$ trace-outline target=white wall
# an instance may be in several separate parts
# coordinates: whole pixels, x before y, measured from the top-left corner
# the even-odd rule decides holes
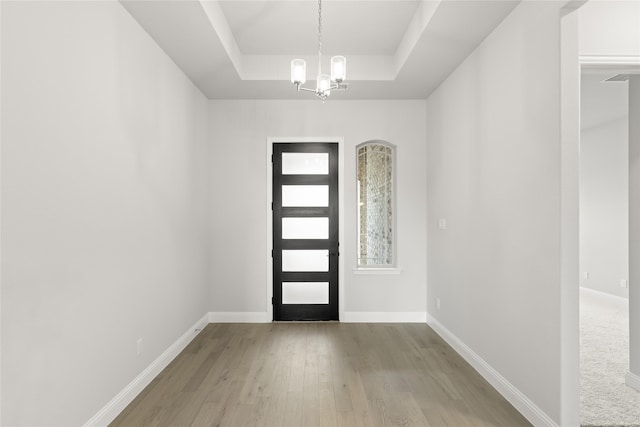
[[[579,9],[580,19],[580,55],[593,56],[640,56],[640,0],[591,0]]]
[[[638,219],[640,215],[640,120],[634,119],[640,117],[640,76],[631,76],[629,83],[629,195],[629,271],[630,277],[629,300],[630,356],[630,372],[636,376],[635,387],[640,389],[640,223]]]
[[[2,314],[2,261],[1,263],[2,255],[1,233],[2,213],[2,196],[0,191],[0,424],[2,424],[2,404],[3,400],[2,395],[2,329],[3,331],[2,322],[3,317]],[[2,79],[2,60],[1,56],[2,50],[2,7],[0,3],[0,189],[2,185],[2,134],[3,136],[2,127]]]
[[[522,2],[427,100],[427,153],[428,311],[433,324],[439,324],[519,391],[537,411],[537,418],[561,423],[561,246],[560,35],[559,2]],[[438,229],[438,219],[447,219],[447,230]],[[437,297],[441,302],[440,310],[435,307]]]
[[[339,101],[337,95],[323,104],[317,99],[294,101],[210,101],[210,119],[212,146],[211,166],[213,177],[212,197],[215,207],[212,214],[214,243],[212,262],[213,290],[211,305],[213,311],[267,313],[267,257],[271,248],[266,247],[267,222],[266,217],[267,189],[265,181],[267,165],[266,137],[344,137],[345,220],[342,225],[346,241],[341,242],[340,252],[346,264],[345,281],[341,285],[345,293],[345,312],[368,312],[425,313],[426,289],[426,233],[424,219],[426,212],[425,182],[426,178],[425,147],[424,101]],[[397,146],[397,226],[398,262],[402,270],[400,275],[372,276],[356,276],[352,270],[356,263],[356,222],[355,145],[371,139],[386,140]]]
[[[2,426],[70,426],[83,424],[208,311],[208,241],[207,100],[117,2],[2,2]],[[144,337],[144,352],[136,357],[136,340]]]
[[[620,286],[620,280],[628,280],[628,145],[628,84],[624,82],[602,82],[610,75],[583,75],[581,83],[581,111],[582,123],[580,149],[580,271],[589,275],[587,279],[583,273],[580,280],[581,286],[623,297],[628,297],[628,289]]]

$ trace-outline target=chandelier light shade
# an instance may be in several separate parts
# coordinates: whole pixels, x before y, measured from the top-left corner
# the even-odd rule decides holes
[[[331,58],[331,80],[339,83],[345,80],[346,76],[346,58],[343,56],[335,56]]]
[[[318,0],[318,72],[316,80],[316,89],[303,87],[306,81],[306,62],[302,59],[293,59],[291,62],[291,81],[296,87],[297,91],[305,91],[314,92],[324,102],[326,98],[330,95],[331,90],[346,90],[347,86],[344,82],[346,78],[346,58],[343,56],[333,56],[331,59],[331,74],[322,74],[322,0]]]
[[[330,95],[331,83],[331,77],[327,74],[319,74],[317,80],[317,85],[318,91],[326,95],[326,96]]]
[[[291,82],[297,85],[303,85],[306,81],[306,62],[301,59],[295,59],[291,61]]]

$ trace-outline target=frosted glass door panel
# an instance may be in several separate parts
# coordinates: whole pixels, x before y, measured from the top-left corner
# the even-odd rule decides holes
[[[282,272],[327,272],[329,268],[329,250],[282,250]]]
[[[327,175],[329,172],[329,157],[328,153],[282,153],[282,175]]]
[[[328,207],[329,203],[329,189],[328,185],[282,185],[282,207]]]
[[[329,219],[325,217],[286,217],[282,219],[282,239],[329,239]]]
[[[282,282],[282,304],[329,304],[329,282]]]

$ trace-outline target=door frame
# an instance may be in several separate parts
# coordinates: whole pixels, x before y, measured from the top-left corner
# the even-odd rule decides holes
[[[273,262],[271,250],[273,249],[273,214],[272,210],[273,190],[273,167],[271,158],[273,154],[273,143],[338,143],[338,193],[339,207],[338,211],[339,223],[339,239],[341,255],[338,259],[339,270],[338,275],[338,311],[339,319],[344,319],[345,296],[344,289],[345,266],[344,255],[346,251],[344,236],[344,206],[345,201],[344,182],[344,137],[266,137],[266,176],[267,196],[265,204],[267,226],[265,255],[267,260],[266,277],[266,300],[268,321],[273,321],[273,307],[272,303],[273,293]]]
[[[640,63],[627,57],[598,57],[579,54],[579,8],[586,4],[587,0],[569,1],[561,10],[560,23],[560,51],[561,55],[560,82],[561,101],[560,106],[560,164],[561,172],[560,199],[561,203],[560,230],[561,251],[560,262],[560,333],[561,347],[560,370],[560,425],[580,425],[580,398],[579,287],[579,185],[580,103],[580,78],[582,70],[586,68],[611,68],[616,67],[636,69]]]

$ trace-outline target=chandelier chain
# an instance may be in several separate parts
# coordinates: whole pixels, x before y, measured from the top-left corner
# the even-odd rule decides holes
[[[318,0],[318,75],[322,74],[321,73],[321,63],[322,41],[322,0]]]

